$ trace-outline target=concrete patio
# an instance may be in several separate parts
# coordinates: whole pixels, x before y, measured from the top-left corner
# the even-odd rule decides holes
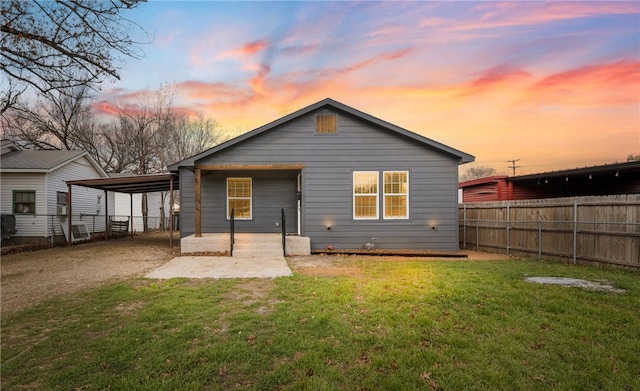
[[[209,233],[201,237],[189,236],[181,240],[181,251],[184,255],[173,259],[158,269],[146,275],[147,278],[154,278],[165,279],[182,277],[187,278],[273,278],[293,275],[284,257],[281,234],[247,233],[237,233],[234,239],[233,256],[188,255],[195,253],[229,253],[231,249],[230,242],[230,235],[226,233]],[[309,245],[309,238],[303,238],[296,236],[286,236],[287,255],[306,255],[310,254]]]
[[[152,272],[148,273],[145,277],[150,278],[164,279],[177,278],[213,278],[217,279],[226,278],[270,278],[291,276],[292,272],[283,256],[259,257],[236,257],[214,256],[181,256],[173,259],[166,264]]]

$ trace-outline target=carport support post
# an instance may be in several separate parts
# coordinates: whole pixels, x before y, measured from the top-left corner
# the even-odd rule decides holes
[[[109,234],[109,226],[108,222],[109,218],[108,207],[108,195],[107,190],[104,190],[105,206],[105,240],[108,240]]]
[[[170,248],[173,248],[173,226],[174,222],[173,217],[173,205],[174,201],[173,196],[173,174],[170,178],[170,187],[169,194],[170,202],[169,211],[170,217],[169,215],[170,233]]]
[[[202,237],[201,226],[201,172],[200,168],[196,168],[195,171],[195,237]]]
[[[72,185],[68,184],[68,198],[67,202],[68,222],[68,246],[72,246],[72,191]]]
[[[133,193],[130,193],[130,235],[132,238],[133,234]]]

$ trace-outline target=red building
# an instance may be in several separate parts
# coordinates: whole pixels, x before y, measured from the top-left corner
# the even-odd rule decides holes
[[[510,177],[506,176],[493,176],[459,183],[459,187],[462,191],[462,202],[480,202],[548,198],[626,194],[633,194],[640,193],[640,161],[629,162],[573,169]]]

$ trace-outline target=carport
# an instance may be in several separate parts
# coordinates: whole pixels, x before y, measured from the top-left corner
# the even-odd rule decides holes
[[[68,188],[67,213],[68,215],[68,245],[72,246],[72,186],[80,186],[103,190],[105,194],[105,240],[109,239],[109,228],[108,197],[107,195],[108,191],[130,194],[130,232],[133,232],[133,194],[156,192],[168,191],[170,195],[170,204],[169,211],[170,219],[169,223],[170,227],[170,247],[173,248],[173,228],[174,224],[173,207],[173,190],[179,190],[179,176],[170,173],[162,174],[137,175],[109,178],[104,178],[66,181]]]

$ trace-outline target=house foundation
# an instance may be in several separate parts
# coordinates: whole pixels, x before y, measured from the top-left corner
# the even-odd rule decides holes
[[[199,238],[196,234],[190,235],[181,239],[181,253],[186,255],[208,253],[227,254],[231,254],[230,237],[229,233],[202,233]],[[274,245],[280,246],[278,252],[282,253],[281,235],[267,234],[250,234],[238,233],[235,238],[236,246],[240,243],[245,243],[249,241],[255,242],[255,249],[248,251],[269,250],[273,250]],[[310,237],[303,237],[295,235],[288,235],[285,238],[286,252],[286,256],[311,255],[310,241]]]

